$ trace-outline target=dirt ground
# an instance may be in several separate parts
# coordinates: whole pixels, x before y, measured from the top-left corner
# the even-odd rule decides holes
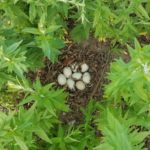
[[[148,137],[147,138],[145,143],[145,147],[149,150],[150,150],[150,136]]]

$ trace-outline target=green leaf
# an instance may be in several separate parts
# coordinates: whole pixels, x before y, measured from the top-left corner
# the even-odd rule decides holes
[[[145,19],[149,20],[150,19],[149,15],[145,9],[142,5],[138,5],[140,6],[137,8],[141,16],[142,15]]]
[[[131,119],[127,112],[127,114],[123,115],[120,110],[117,109],[119,108],[113,109],[111,107],[111,112],[108,108],[107,111],[104,107],[103,112],[101,109],[101,116],[100,121],[98,124],[103,136],[102,140],[100,144],[96,149],[102,150],[100,149],[103,148],[120,150],[137,150],[142,149],[142,148],[144,144],[144,140],[147,136],[149,133],[149,131],[145,132],[141,131],[137,131],[139,130],[134,127],[138,127],[136,125],[136,120],[133,115],[132,117],[131,115]]]
[[[14,0],[14,4],[15,4],[20,0]]]
[[[0,86],[4,83],[10,80],[14,80],[13,76],[11,76],[8,74],[1,72],[0,73]]]
[[[61,40],[55,39],[47,40],[49,39],[43,38],[41,42],[41,47],[44,53],[44,55],[48,57],[52,62],[52,63],[56,62],[57,59],[59,54],[60,54],[60,53],[59,49],[63,47],[64,45]]]
[[[28,33],[36,35],[41,35],[41,32],[36,28],[31,27],[27,27],[23,29],[22,32]]]
[[[32,21],[36,18],[37,12],[37,11],[36,7],[34,3],[31,3],[29,7],[29,17],[31,22],[34,22]],[[33,32],[32,31],[32,33],[33,33]]]
[[[75,27],[71,32],[71,36],[75,42],[79,42],[78,43],[83,41],[87,39],[89,36],[89,28],[90,30],[89,26],[87,26],[79,24],[80,25],[76,25]]]
[[[56,117],[57,116],[56,113],[55,108],[51,103],[50,101],[46,101],[44,104],[45,108],[50,112],[50,114]]]
[[[52,144],[52,142],[47,135],[43,129],[39,127],[38,126],[36,130],[34,130],[34,131],[37,136],[47,142]]]
[[[51,25],[46,29],[46,33],[50,33],[54,32],[60,28],[62,26],[60,25]]]
[[[19,106],[29,103],[33,101],[31,97],[28,97],[24,99],[19,103]]]
[[[51,61],[53,59],[51,55],[52,51],[50,48],[49,41],[47,40],[42,40],[41,45],[43,51],[45,56],[47,56]]]
[[[136,93],[140,99],[141,97],[141,100],[145,100],[146,102],[150,101],[147,99],[149,99],[147,94],[146,93],[145,89],[144,91],[144,86],[142,82],[143,81],[135,81],[134,86],[135,95]]]
[[[7,51],[10,52],[11,51],[12,52],[16,50],[20,45],[22,43],[22,39],[21,41],[15,43],[11,45],[7,48]]]
[[[16,140],[17,145],[19,145],[20,149],[23,150],[29,150],[27,146],[23,140],[21,140],[21,138],[17,136],[14,136],[15,142]]]
[[[140,45],[140,44],[136,38],[135,38],[134,42],[135,46],[135,49],[139,51],[142,49]]]

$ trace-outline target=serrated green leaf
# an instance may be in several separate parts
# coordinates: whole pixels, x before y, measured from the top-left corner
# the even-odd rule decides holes
[[[145,90],[144,89],[142,81],[135,81],[134,86],[134,90],[136,95],[137,94],[141,99],[142,100],[146,100],[144,101],[148,102],[148,97]]]
[[[40,128],[36,127],[38,128],[34,131],[37,136],[47,142],[52,144],[52,142],[48,136],[42,128]]]

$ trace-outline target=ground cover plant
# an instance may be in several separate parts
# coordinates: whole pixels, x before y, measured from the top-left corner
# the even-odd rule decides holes
[[[0,0],[0,149],[3,150],[143,150],[150,149],[149,139],[150,133],[150,116],[149,112],[150,106],[150,37],[150,0],[110,0],[42,0]]]

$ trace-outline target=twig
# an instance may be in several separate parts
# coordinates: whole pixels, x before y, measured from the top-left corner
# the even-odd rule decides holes
[[[92,98],[95,94],[97,90],[100,85],[101,81],[103,78],[105,71],[106,71],[105,68],[102,70],[101,76],[100,76],[98,81],[95,87],[90,96]],[[107,61],[106,64],[107,65],[108,65],[111,53],[110,55],[110,51],[109,51],[107,60],[105,61]],[[101,70],[98,72],[98,76],[99,75]]]

